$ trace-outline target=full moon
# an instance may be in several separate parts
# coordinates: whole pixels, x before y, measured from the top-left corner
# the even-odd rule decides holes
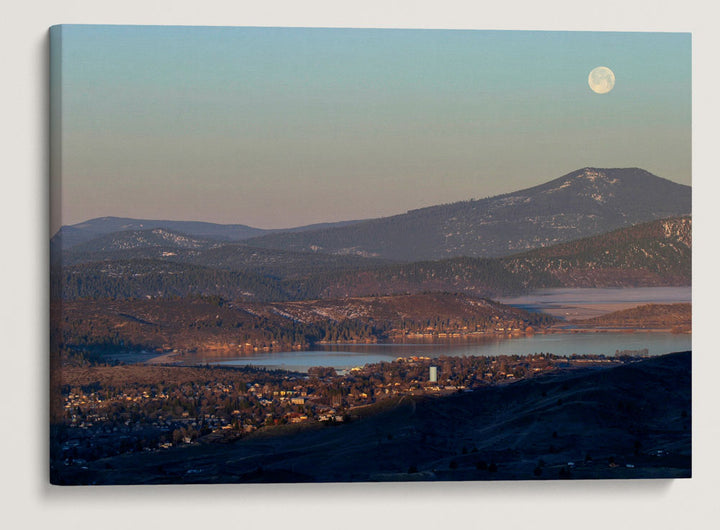
[[[615,76],[612,70],[603,66],[598,66],[591,71],[588,77],[588,83],[590,87],[595,93],[602,94],[608,93],[613,89],[615,82]]]

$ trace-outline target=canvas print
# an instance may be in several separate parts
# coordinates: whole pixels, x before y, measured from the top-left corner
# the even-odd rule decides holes
[[[669,33],[64,25],[50,29],[51,227],[50,254],[50,482],[60,485],[546,480],[681,478],[691,476],[691,34]]]

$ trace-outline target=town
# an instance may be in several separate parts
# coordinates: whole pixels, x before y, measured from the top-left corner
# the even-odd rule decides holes
[[[270,432],[291,424],[303,424],[309,427],[337,426],[372,412],[374,404],[407,395],[428,396],[470,392],[492,385],[506,384],[564,368],[622,363],[636,358],[630,351],[619,357],[589,356],[561,357],[546,353],[524,356],[412,357],[358,367],[339,374],[332,368],[312,367],[307,374],[249,367],[94,364],[74,361],[65,366],[60,388],[62,408],[54,411],[51,429],[54,460],[66,466],[81,466],[89,461],[131,452],[164,450],[176,446],[201,443],[226,443],[259,431]]]

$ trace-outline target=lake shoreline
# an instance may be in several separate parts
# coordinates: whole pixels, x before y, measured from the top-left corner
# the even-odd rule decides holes
[[[391,332],[388,336],[362,340],[320,341],[304,345],[275,344],[250,348],[245,344],[212,342],[200,343],[189,349],[169,343],[162,349],[105,354],[106,358],[125,363],[190,365],[233,362],[282,368],[306,367],[308,363],[345,368],[352,363],[376,362],[396,357],[415,355],[414,349],[435,355],[461,355],[527,354],[537,350],[566,355],[587,353],[612,355],[616,352],[649,349],[653,355],[690,348],[692,332],[687,309],[685,314],[666,308],[651,314],[646,312],[623,323],[624,318],[605,320],[595,318],[591,321],[577,317],[583,310],[592,309],[591,315],[599,313],[604,317],[618,311],[650,305],[656,306],[682,304],[692,296],[689,288],[638,288],[633,289],[611,289],[547,290],[535,293],[533,309],[543,311],[550,309],[566,314],[556,322],[546,327],[529,326],[524,328],[500,327],[481,331],[457,330],[451,331]],[[527,309],[530,297],[525,297],[520,305]]]
[[[481,335],[473,334],[444,337],[440,339],[430,337],[426,340],[418,342],[391,339],[373,342],[338,342],[320,341],[314,344],[311,348],[319,346],[322,348],[299,351],[294,353],[329,351],[321,347],[359,346],[376,347],[389,346],[440,346],[461,343],[471,344],[476,343],[481,344],[490,339],[496,339],[504,341],[530,337],[534,335],[568,335],[614,333],[634,334],[645,333],[663,333],[675,335],[691,335],[691,331],[676,332],[668,328],[627,328],[605,327],[603,328],[579,328],[565,329],[549,328],[530,333],[505,334],[499,333],[486,333]],[[145,351],[135,352],[109,353],[103,354],[107,359],[121,362],[125,364],[183,364],[182,357],[213,352],[218,350],[200,350],[196,352],[149,352]],[[244,353],[239,351],[237,357],[252,357],[258,354],[273,354],[290,353],[286,350],[280,349],[276,351]],[[214,358],[221,358],[224,356],[214,356]]]
[[[390,362],[400,358],[425,357],[434,359],[445,357],[493,357],[507,355],[531,355],[543,352],[565,357],[576,355],[597,355],[612,358],[618,355],[640,355],[652,357],[680,351],[687,351],[692,349],[691,333],[680,334],[645,330],[639,332],[625,331],[594,330],[590,332],[566,331],[528,336],[498,336],[481,340],[430,341],[397,343],[389,342],[369,344],[325,344],[313,349],[294,351],[217,355],[216,351],[205,353],[186,354],[174,352],[157,355],[142,362],[151,365],[162,364],[184,366],[250,366],[272,370],[276,369],[297,372],[306,372],[312,367],[329,367],[341,372],[380,362]]]

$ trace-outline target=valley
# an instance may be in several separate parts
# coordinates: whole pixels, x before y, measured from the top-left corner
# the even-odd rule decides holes
[[[690,189],[640,170],[584,168],[538,186],[500,196],[429,207],[386,218],[329,223],[272,231],[241,225],[103,217],[63,228],[51,240],[52,481],[67,484],[106,483],[346,481],[369,480],[488,480],[566,478],[680,477],[689,475],[689,351],[689,341],[692,328]],[[498,344],[500,353],[481,348]],[[318,466],[322,455],[333,465]]]

